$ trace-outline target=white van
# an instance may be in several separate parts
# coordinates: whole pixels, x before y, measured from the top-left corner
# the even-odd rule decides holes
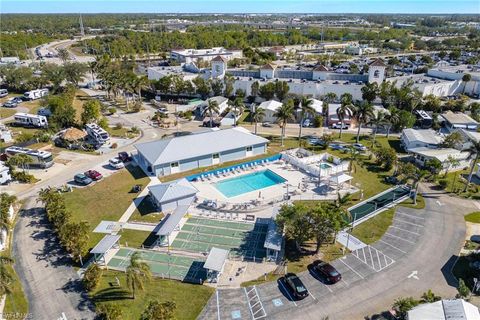
[[[8,94],[8,93],[7,89],[0,89],[0,98],[6,97]]]

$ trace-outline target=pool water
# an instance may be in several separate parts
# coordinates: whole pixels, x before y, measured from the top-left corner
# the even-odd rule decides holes
[[[323,162],[319,164],[320,168],[323,169],[327,169],[332,167],[330,164]]]
[[[225,197],[229,198],[241,195],[250,192],[262,189],[282,183],[286,181],[285,179],[270,170],[264,170],[232,178],[223,180],[218,182],[214,184],[215,188],[222,193]]]

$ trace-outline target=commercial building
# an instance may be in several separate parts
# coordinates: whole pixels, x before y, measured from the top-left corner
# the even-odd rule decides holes
[[[479,309],[474,305],[462,299],[457,299],[453,300],[443,300],[431,303],[422,304],[407,312],[407,320],[426,320],[424,319],[433,320],[480,320],[480,316]]]
[[[229,161],[238,160],[266,153],[268,139],[257,136],[240,127],[235,128],[220,130],[213,130],[184,136],[158,140],[135,145],[138,152],[135,157],[136,161],[145,172],[150,175],[163,176],[209,166]]]
[[[216,47],[208,49],[184,49],[172,50],[170,54],[170,58],[181,63],[188,63],[193,61],[197,62],[199,60],[210,61],[216,57],[220,56],[228,60],[235,58],[241,58],[243,55],[241,50],[233,50],[235,51],[228,50],[222,47]]]

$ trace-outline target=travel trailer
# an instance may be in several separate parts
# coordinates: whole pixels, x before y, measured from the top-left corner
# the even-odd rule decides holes
[[[30,167],[47,168],[51,167],[53,164],[53,157],[51,153],[46,151],[37,150],[19,147],[15,146],[12,146],[5,149],[5,153],[9,156],[13,156],[17,154],[26,154],[32,158],[32,163],[29,164]]]
[[[44,128],[48,127],[48,122],[46,117],[41,115],[37,115],[24,113],[15,113],[14,118],[16,125],[27,127],[31,127]]]
[[[28,91],[24,93],[24,99],[27,100],[34,100],[39,99],[47,95],[48,95],[49,91],[48,89],[38,89],[34,90]]]

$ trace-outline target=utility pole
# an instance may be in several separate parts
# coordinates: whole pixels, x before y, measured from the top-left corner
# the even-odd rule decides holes
[[[85,36],[84,28],[83,23],[82,14],[80,14],[79,22],[80,26],[80,34],[82,38]]]

